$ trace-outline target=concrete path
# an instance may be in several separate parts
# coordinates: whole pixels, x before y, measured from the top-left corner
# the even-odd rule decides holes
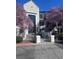
[[[58,46],[58,45],[51,43],[42,43],[40,44],[36,44],[29,46],[25,47],[27,46],[17,46],[16,49],[16,59],[63,59],[63,49]]]

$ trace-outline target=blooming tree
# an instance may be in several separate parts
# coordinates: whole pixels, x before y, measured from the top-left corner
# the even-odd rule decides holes
[[[29,29],[31,29],[34,26],[33,21],[29,17],[26,16],[27,13],[25,11],[22,5],[16,5],[16,26],[19,26],[20,27],[20,36],[22,36],[23,37],[23,39],[26,39],[27,33]],[[28,30],[27,30],[28,29]],[[26,30],[27,30],[27,31]]]
[[[22,5],[16,5],[16,25],[25,29],[25,28],[29,28],[33,27],[33,23],[31,19],[30,18],[26,16],[26,13]]]
[[[59,8],[54,8],[52,9],[48,12],[46,14],[46,25],[48,29],[48,31],[50,31],[56,26],[57,27],[61,25],[63,25],[63,9]]]

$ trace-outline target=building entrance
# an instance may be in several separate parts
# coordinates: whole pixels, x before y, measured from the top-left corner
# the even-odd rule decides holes
[[[36,33],[36,16],[34,15],[29,15],[29,16],[33,22],[34,25],[33,28],[29,29],[29,33],[37,34]]]

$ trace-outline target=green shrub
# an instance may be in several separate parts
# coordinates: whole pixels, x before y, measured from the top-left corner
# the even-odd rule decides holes
[[[16,36],[16,43],[19,43],[23,41],[23,38],[19,36]]]

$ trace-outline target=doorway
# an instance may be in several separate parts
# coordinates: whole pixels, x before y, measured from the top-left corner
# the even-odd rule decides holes
[[[29,16],[31,19],[34,25],[35,26],[31,29],[29,29],[29,33],[37,34],[36,33],[36,16],[34,15],[29,15]]]

